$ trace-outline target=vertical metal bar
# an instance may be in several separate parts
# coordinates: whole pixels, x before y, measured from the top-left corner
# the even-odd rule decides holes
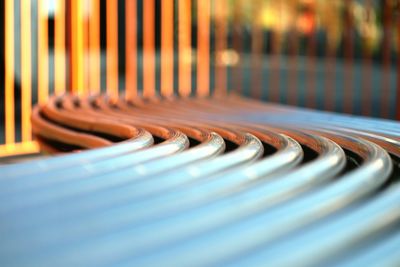
[[[161,94],[164,96],[170,96],[174,94],[173,85],[173,79],[174,53],[173,41],[174,33],[173,35],[174,19],[173,15],[174,11],[174,0],[163,0],[161,8]]]
[[[367,116],[371,115],[371,109],[376,108],[373,104],[371,94],[372,94],[372,90],[371,86],[372,82],[372,65],[371,52],[368,48],[367,44],[367,40],[364,40],[362,47],[363,61],[362,68],[362,75],[363,79],[361,81],[361,90],[362,88],[361,97],[361,111],[362,115]],[[366,10],[365,19],[365,23],[370,25],[371,21],[371,15],[370,13],[372,9],[372,4],[370,0],[365,0],[365,12]],[[370,38],[369,36],[365,36],[365,38]]]
[[[57,3],[55,17],[55,41],[54,43],[55,47],[54,51],[55,73],[55,94],[59,95],[65,92],[66,86],[66,64],[65,33],[65,2],[62,0],[58,0]]]
[[[210,10],[211,6],[210,4],[210,0],[197,0],[197,23],[198,29],[197,44],[198,50],[197,57],[197,95],[201,97],[206,96],[210,94],[209,85],[210,87],[210,79],[209,75],[210,67]]]
[[[397,17],[397,21],[396,25],[397,31],[397,83],[396,102],[396,117],[400,122],[400,18],[398,13]],[[400,12],[400,10],[397,11]]]
[[[331,111],[335,110],[336,98],[337,91],[336,84],[337,86],[336,75],[336,67],[337,47],[335,41],[334,35],[334,31],[329,31],[328,25],[326,25],[327,43],[326,41],[325,54],[326,60],[325,67],[326,65],[325,71],[326,73],[324,85],[325,88],[323,92],[324,104],[324,109]],[[331,6],[326,4],[325,9],[322,11],[325,13],[330,12]],[[330,18],[332,21],[332,14]]]
[[[90,64],[89,81],[89,88],[91,92],[96,93],[100,92],[100,32],[100,0],[90,0],[89,31],[89,60]]]
[[[226,0],[214,0],[215,8],[215,53],[216,57],[215,62],[216,62],[215,73],[215,90],[214,94],[219,95],[225,95],[227,92],[227,71],[225,65],[223,61],[223,54],[227,47],[226,33],[227,23],[227,10],[228,8]]]
[[[47,100],[48,96],[48,76],[49,78],[48,54],[48,7],[45,0],[38,0],[38,67],[39,65],[38,72],[38,102],[43,103]]]
[[[106,29],[107,33],[107,50],[106,54],[107,62],[107,77],[106,81],[107,87],[107,93],[112,98],[118,97],[118,0],[107,0],[106,9],[107,18],[106,19],[107,25]]]
[[[31,141],[31,125],[30,121],[31,111],[31,89],[32,91],[31,84],[31,15],[30,0],[21,0],[20,7],[21,31],[21,46],[20,44],[21,52],[21,125],[21,132],[22,142]]]
[[[353,59],[354,50],[353,47],[353,26],[352,7],[353,3],[351,2],[354,0],[344,0],[345,7],[344,14],[345,14],[344,19],[344,40],[345,44],[344,51],[345,58],[350,61]]]
[[[260,24],[260,20],[261,16],[260,12],[262,11],[262,1],[258,0],[256,1],[252,1],[251,5],[252,13],[252,20],[251,43],[251,75],[252,79],[251,84],[251,95],[257,99],[261,98],[262,82],[262,78],[261,74],[262,68],[262,59],[263,53],[262,55],[263,45],[263,30]]]
[[[280,87],[281,83],[280,79],[281,73],[281,64],[280,60],[281,46],[282,33],[278,30],[274,29],[271,35],[270,41],[271,43],[271,58],[269,66],[270,77],[271,77],[269,84],[269,98],[274,102],[279,102],[281,95],[281,89]],[[282,19],[283,11],[283,0],[278,0],[273,2],[277,7],[278,19],[277,23],[276,28],[282,29],[283,27]]]
[[[137,97],[137,0],[126,0],[125,5],[127,6],[125,7],[126,17],[125,15],[126,23],[125,27],[126,33],[126,80],[126,86],[125,91],[126,95],[126,99],[131,99]]]
[[[69,69],[70,67],[72,93],[79,94],[84,93],[84,77],[83,79],[84,71],[84,64],[83,57],[84,51],[83,28],[83,7],[80,0],[71,0],[71,20],[70,18],[71,25],[70,29],[71,47],[71,59]]]
[[[352,0],[344,0],[345,7],[344,28],[344,55],[346,60],[345,71],[344,96],[343,102],[344,104],[344,112],[349,113],[353,113],[353,103],[354,99],[353,74],[354,76],[353,68],[354,60],[353,62],[354,52],[353,27],[353,23],[352,4],[353,6]]]
[[[297,4],[298,4],[297,0],[292,0],[290,1],[292,12],[294,13],[291,17],[291,25],[288,38],[288,50],[289,54],[288,63],[289,61],[288,68],[288,78],[287,99],[288,103],[295,106],[298,102],[298,89],[297,72],[298,66],[297,62],[298,44],[299,40],[298,39],[298,35],[296,27],[297,18],[298,14],[297,9]]]
[[[155,4],[154,0],[144,0],[143,3],[143,95],[146,97],[155,96]]]
[[[72,58],[72,37],[71,39],[72,31],[72,20],[71,22],[72,16],[72,5],[71,1],[67,1],[65,4],[65,14],[66,12],[65,21],[65,33],[66,57],[65,56],[66,63],[66,87],[68,92],[71,93],[73,92],[72,88],[72,76],[73,78],[71,66]]]
[[[90,57],[89,36],[89,16],[90,0],[82,0],[83,10],[83,20],[82,24],[83,38],[83,43],[84,73],[83,77],[84,83],[84,89],[85,93],[90,93],[93,91],[90,87],[90,78],[89,76],[91,67],[90,64]]]
[[[189,96],[191,93],[191,36],[191,0],[179,0],[178,7],[178,22],[179,28],[178,33],[179,61],[179,94],[182,96]]]
[[[391,0],[383,0],[383,13],[382,20],[383,27],[382,50],[382,58],[383,64],[381,80],[382,78],[382,86],[380,90],[380,116],[385,118],[389,118],[389,106],[388,104],[390,96],[389,92],[390,90],[390,74],[391,66],[392,36],[393,32],[392,25],[392,11],[389,2]]]
[[[14,1],[5,1],[5,53],[5,118],[5,140],[6,144],[11,144],[15,142],[15,124],[14,119],[15,115],[14,96]]]
[[[316,68],[316,28],[317,26],[314,20],[313,27],[307,39],[307,43],[308,49],[307,47],[308,62],[306,70],[308,74],[306,86],[307,87],[306,92],[306,97],[305,101],[307,107],[314,108],[316,107],[316,93],[317,95],[316,81],[317,77],[316,76],[317,71]],[[315,2],[315,6],[313,6],[311,12],[310,16],[316,20],[316,12],[317,6],[320,2]]]
[[[239,56],[239,60],[244,60],[242,59],[243,41],[243,36],[242,31],[243,27],[242,23],[243,23],[242,19],[243,13],[243,4],[242,0],[234,0],[233,15],[233,48]],[[233,88],[236,92],[241,93],[242,91],[243,71],[242,64],[237,64],[234,69],[233,74],[233,84],[234,88]]]

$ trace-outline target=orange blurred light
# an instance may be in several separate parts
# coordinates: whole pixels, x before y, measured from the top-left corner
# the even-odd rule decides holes
[[[125,4],[126,20],[126,70],[125,79],[126,77],[125,95],[127,99],[131,99],[137,96],[137,43],[136,45],[137,40],[136,35],[137,37],[137,0],[126,0]]]
[[[155,20],[155,4],[154,0],[147,0],[143,2],[143,95],[146,97],[150,97],[155,95]]]
[[[161,19],[161,94],[165,96],[170,96],[174,94],[173,87],[173,31],[173,26],[174,18],[173,14],[174,2],[173,0],[165,0],[162,2]]]
[[[72,68],[71,74],[72,92],[79,95],[84,93],[84,51],[83,28],[83,6],[81,0],[71,0],[71,70]]]
[[[55,75],[55,84],[54,88],[57,95],[62,94],[66,89],[66,69],[65,46],[65,2],[62,0],[58,0],[57,3],[55,17],[55,46],[54,53]]]
[[[38,99],[39,103],[44,103],[48,98],[48,80],[49,76],[48,55],[48,20],[47,22],[48,16],[48,6],[46,5],[47,1],[45,0],[38,0],[38,66],[40,66],[38,69]]]
[[[31,19],[30,0],[21,0],[21,42],[21,125],[21,129],[22,141],[28,141],[32,139],[31,132],[31,124],[30,120],[31,112],[31,50]]]
[[[304,14],[300,16],[299,16],[297,20],[297,31],[298,31],[304,34],[310,34],[314,32],[315,30],[315,20],[313,15],[311,14]]]
[[[0,145],[0,157],[4,157],[17,155],[28,154],[39,153],[40,149],[38,143],[35,141],[26,141],[28,142]]]
[[[107,93],[113,98],[118,97],[118,0],[107,0],[107,83]]]
[[[15,115],[14,98],[14,1],[5,1],[5,140],[6,144],[14,143],[15,139],[15,124],[14,119]]]
[[[88,50],[89,56],[89,90],[94,93],[100,92],[100,1],[96,0],[90,0],[89,17],[89,52]]]
[[[178,31],[179,49],[179,94],[182,96],[189,96],[191,93],[191,30],[191,2],[186,0],[179,0],[178,7],[178,23],[179,27]]]
[[[210,49],[209,41],[210,35],[210,10],[211,6],[210,4],[210,0],[197,0],[197,15],[198,23],[197,21],[198,29],[198,34],[197,38],[198,40],[197,67],[197,95],[202,97],[209,95],[209,83]]]

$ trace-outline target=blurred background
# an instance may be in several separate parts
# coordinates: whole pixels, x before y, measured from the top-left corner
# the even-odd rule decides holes
[[[0,134],[1,154],[38,149],[31,137],[30,112],[35,103],[44,103],[50,95],[68,92],[75,94],[95,94],[103,92],[113,97],[131,98],[138,96],[150,97],[156,94],[167,96],[207,96],[236,93],[266,101],[336,112],[400,120],[399,48],[400,44],[400,1],[395,0],[133,0],[6,0],[0,3],[1,27],[1,47]]]

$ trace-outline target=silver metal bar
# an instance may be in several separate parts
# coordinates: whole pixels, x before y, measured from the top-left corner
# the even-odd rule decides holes
[[[367,252],[361,253],[361,255],[354,257],[361,246],[372,241],[372,239],[379,241],[379,235],[384,235],[394,231],[399,224],[400,220],[400,209],[397,207],[400,200],[400,186],[397,185],[376,197],[354,206],[340,214],[332,216],[323,221],[316,224],[311,228],[292,235],[278,242],[270,244],[246,257],[241,260],[237,258],[231,262],[232,265],[243,266],[256,265],[260,264],[268,259],[275,259],[268,263],[272,266],[293,266],[293,264],[300,266],[330,266],[330,263],[337,267],[346,255],[350,259],[344,260],[353,263],[363,261],[365,263],[366,258],[375,259]],[[381,245],[366,250],[368,251],[373,250],[376,258],[380,253],[380,260],[388,259],[388,262],[399,262],[400,257],[388,254],[393,243],[398,243],[398,233],[395,238],[385,237],[383,243],[389,243],[389,247],[383,250]],[[284,255],[287,251],[291,251],[290,257],[274,257],[274,255]],[[312,241],[318,238],[318,242]]]
[[[280,137],[283,148],[275,154],[257,163],[238,170],[233,170],[228,173],[224,173],[220,175],[214,175],[205,179],[206,181],[198,180],[198,188],[204,188],[202,191],[198,190],[192,193],[197,193],[197,197],[192,200],[189,198],[185,204],[190,207],[189,202],[193,205],[193,200],[199,202],[199,200],[206,201],[212,198],[211,192],[217,193],[221,190],[226,190],[242,183],[251,182],[249,179],[257,179],[262,178],[266,175],[279,171],[289,170],[295,166],[301,158],[301,150],[299,145],[294,141],[290,139]],[[144,215],[157,208],[161,212],[160,206],[166,208],[166,204],[175,204],[175,209],[182,205],[176,205],[178,202],[170,202],[171,194],[160,194],[152,196],[145,201],[145,207],[140,199],[127,202],[125,199],[128,197],[133,197],[131,191],[134,191],[134,188],[140,188],[142,183],[132,186],[132,190],[124,190],[119,193],[120,196],[125,192],[124,202],[131,206],[136,206],[140,208],[142,203],[142,209]],[[71,210],[71,201],[64,201],[66,205],[64,210],[69,210],[73,212],[71,217],[79,214],[83,215],[87,212],[81,208],[89,205],[75,205],[75,210]],[[181,174],[175,171],[171,175],[165,174],[169,178],[161,180],[149,177],[151,183],[159,184],[162,180],[177,179],[173,176]],[[186,191],[180,190],[177,196],[175,192],[175,200],[185,196]],[[35,220],[27,220],[14,219],[17,221],[28,223],[31,225]],[[47,205],[47,207],[41,207],[37,212],[41,210],[52,210],[51,206]],[[22,213],[25,217],[31,211],[27,211]],[[60,208],[60,202],[57,206],[53,206],[53,208]],[[85,203],[85,198],[78,202]],[[217,185],[219,185],[219,190],[215,190]],[[39,218],[38,213],[36,213],[35,218]],[[133,214],[137,219],[139,214]],[[106,199],[102,194],[98,196]],[[91,206],[92,211],[95,206]],[[78,214],[76,210],[81,211]],[[65,211],[63,214],[68,215]],[[169,209],[174,208],[174,205]],[[117,206],[115,204],[111,206]],[[46,211],[44,215],[48,213]]]

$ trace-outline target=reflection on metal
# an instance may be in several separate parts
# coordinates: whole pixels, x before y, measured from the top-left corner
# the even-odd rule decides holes
[[[229,265],[246,266],[267,264],[271,266],[321,266],[364,262],[369,258],[378,265],[388,262],[399,265],[400,257],[390,249],[398,240],[400,213],[397,208],[400,197],[399,179],[400,123],[368,118],[351,117],[259,102],[234,95],[210,98],[134,98],[127,100],[98,95],[87,97],[65,96],[52,98],[44,105],[35,108],[33,114],[33,132],[42,150],[62,155],[1,166],[0,193],[1,234],[0,253],[6,265],[30,266],[34,265],[87,266],[124,264],[146,266]]]

